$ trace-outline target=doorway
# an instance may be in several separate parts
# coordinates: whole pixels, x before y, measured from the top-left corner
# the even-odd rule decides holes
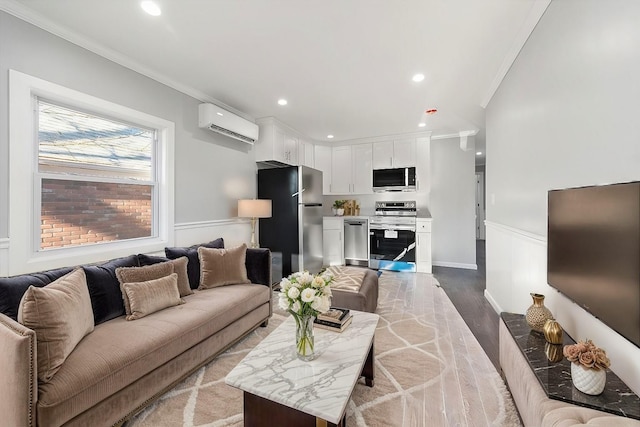
[[[485,240],[485,213],[484,180],[484,172],[476,172],[475,176],[476,184],[475,206],[476,230],[476,240]]]

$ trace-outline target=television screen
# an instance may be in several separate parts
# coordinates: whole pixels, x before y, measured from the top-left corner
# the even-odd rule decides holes
[[[548,191],[548,229],[547,250],[548,254],[547,275],[548,283],[640,348],[640,182],[627,183]]]

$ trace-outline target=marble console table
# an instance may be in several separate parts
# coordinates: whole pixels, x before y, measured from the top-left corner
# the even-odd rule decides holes
[[[543,334],[531,330],[523,315],[503,312],[501,318],[514,339],[536,377],[549,398],[610,413],[616,415],[640,420],[640,398],[613,372],[607,369],[607,380],[604,392],[596,396],[591,396],[578,391],[571,382],[570,363],[565,357],[559,362],[554,363],[548,360],[545,350],[546,341]],[[565,332],[563,345],[574,344],[574,340]]]

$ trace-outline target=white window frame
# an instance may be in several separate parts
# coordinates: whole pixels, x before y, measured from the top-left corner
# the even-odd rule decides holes
[[[46,81],[11,69],[9,75],[9,249],[8,275],[13,275],[61,267],[97,262],[132,254],[162,251],[164,247],[173,245],[174,227],[174,176],[175,126],[172,122]],[[157,146],[155,152],[157,191],[157,203],[153,213],[153,220],[157,227],[157,235],[150,237],[44,250],[40,250],[40,195],[36,194],[38,169],[37,125],[34,112],[36,96],[83,110],[157,130]]]

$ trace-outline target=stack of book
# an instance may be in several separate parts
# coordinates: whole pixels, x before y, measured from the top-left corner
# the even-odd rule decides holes
[[[333,307],[325,313],[319,313],[314,322],[314,326],[319,328],[341,332],[351,323],[353,317],[349,309],[343,308]]]

